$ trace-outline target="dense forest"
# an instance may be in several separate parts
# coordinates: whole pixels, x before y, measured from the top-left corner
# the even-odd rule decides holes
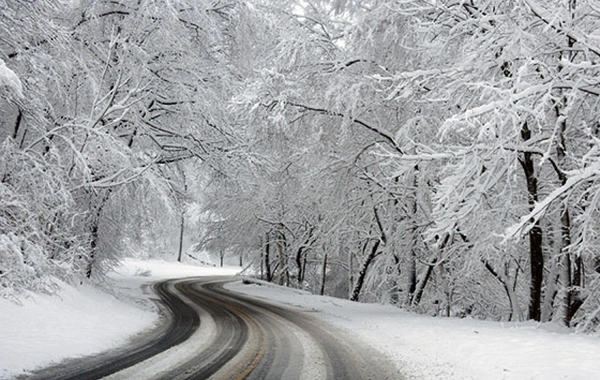
[[[600,4],[592,0],[107,0],[0,0],[0,296],[14,298],[23,290],[52,292],[58,279],[70,282],[97,281],[122,257],[138,252],[166,252],[180,259],[183,230],[194,239],[195,249],[234,260],[265,280],[358,301],[383,302],[430,315],[491,319],[552,321],[587,332],[600,331]]]

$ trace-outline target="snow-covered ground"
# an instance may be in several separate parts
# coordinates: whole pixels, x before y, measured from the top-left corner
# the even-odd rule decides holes
[[[312,315],[351,331],[393,359],[408,379],[429,379],[452,380],[457,379],[518,380],[600,379],[600,337],[578,335],[534,323],[504,324],[471,320],[443,319],[414,315],[389,306],[354,303],[334,298],[315,296],[302,291],[282,288],[271,284],[247,285],[240,281],[227,285],[231,290],[243,292],[305,310],[318,311]],[[114,295],[86,286],[76,288],[65,285],[58,296],[30,295],[19,305],[0,299],[0,379],[7,379],[24,372],[68,357],[93,354],[123,344],[130,337],[158,322],[156,310],[144,285],[165,278],[206,275],[233,275],[239,268],[214,268],[183,265],[161,261],[143,261],[131,259],[111,275],[110,282]]]
[[[10,379],[27,371],[54,363],[66,358],[95,354],[126,343],[127,339],[140,332],[153,326],[158,320],[157,308],[148,297],[152,295],[148,289],[143,289],[144,285],[163,279],[191,276],[216,275],[235,275],[240,268],[225,268],[201,267],[155,260],[145,261],[127,259],[115,272],[111,273],[106,286],[112,294],[87,286],[72,287],[66,284],[61,284],[61,291],[56,295],[42,295],[31,293],[21,300],[21,306],[4,299],[0,299],[0,379]]]
[[[349,330],[395,361],[401,371],[408,379],[465,380],[557,380],[561,379],[584,380],[600,380],[600,337],[578,335],[546,325],[528,322],[505,324],[467,319],[442,319],[408,313],[391,306],[356,303],[329,297],[316,296],[302,291],[287,289],[269,283],[251,284],[236,282],[225,286],[229,289],[311,311],[335,325]]]

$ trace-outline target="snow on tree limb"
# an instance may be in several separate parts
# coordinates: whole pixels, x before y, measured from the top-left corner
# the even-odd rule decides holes
[[[571,192],[573,188],[583,182],[591,181],[600,174],[600,162],[597,162],[580,171],[571,171],[571,175],[563,186],[557,188],[553,191],[544,199],[536,204],[532,211],[528,214],[522,217],[520,222],[506,229],[503,241],[505,243],[511,239],[526,233],[534,226],[536,222],[540,220],[546,212],[549,206],[554,202],[566,196]]]
[[[397,151],[401,154],[404,154],[404,152],[390,132],[380,127],[369,124],[357,118],[353,118],[351,122],[361,126],[377,134],[382,137]],[[331,111],[323,108],[315,107],[293,102],[288,102],[289,105],[309,111],[321,113],[339,117],[343,118],[346,116],[341,113]]]
[[[582,44],[598,57],[600,57],[600,50],[594,47],[589,43],[587,38],[583,35],[581,35],[573,30],[566,29],[564,23],[559,21],[555,23],[556,18],[546,14],[545,10],[533,1],[529,0],[524,0],[525,4],[529,7],[533,14],[545,23],[552,29],[559,33],[563,33],[573,40]]]
[[[14,71],[7,67],[4,61],[0,57],[0,88],[5,86],[13,90],[19,98],[24,98],[22,84],[19,78]]]

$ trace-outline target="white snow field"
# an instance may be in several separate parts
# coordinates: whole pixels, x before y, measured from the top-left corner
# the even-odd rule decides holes
[[[473,380],[557,380],[561,379],[586,380],[600,379],[600,337],[579,335],[547,325],[533,323],[505,324],[464,319],[441,319],[407,313],[390,306],[355,303],[334,298],[311,295],[307,292],[284,288],[270,284],[243,284],[241,279],[227,286],[231,290],[249,294],[302,310],[311,311],[311,315],[353,332],[369,344],[391,358],[408,379]],[[129,259],[109,277],[115,294],[113,295],[85,286],[76,288],[65,285],[59,295],[51,296],[30,294],[19,306],[6,300],[0,300],[0,379],[9,379],[30,370],[70,357],[93,354],[123,344],[129,337],[153,326],[157,319],[156,309],[143,285],[166,278],[208,275],[234,275],[240,268],[218,268],[193,266],[154,260],[146,261]]]

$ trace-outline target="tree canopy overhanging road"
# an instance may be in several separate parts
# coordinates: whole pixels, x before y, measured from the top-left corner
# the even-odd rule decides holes
[[[266,281],[360,302],[382,302],[427,315],[509,321],[553,322],[587,333],[600,333],[600,61],[600,8],[597,0],[131,0],[26,1],[0,0],[0,275],[0,298],[19,299],[27,291],[56,293],[60,282],[98,284],[126,255],[182,259],[184,252],[205,262],[248,265]]]
[[[167,280],[152,286],[167,314],[166,323],[150,333],[140,337],[128,346],[96,357],[73,360],[41,371],[27,378],[51,380],[132,379],[257,379],[304,379],[308,380],[327,379],[402,379],[394,365],[347,333],[322,322],[307,311],[297,311],[223,289],[223,285],[233,279],[218,277]]]

